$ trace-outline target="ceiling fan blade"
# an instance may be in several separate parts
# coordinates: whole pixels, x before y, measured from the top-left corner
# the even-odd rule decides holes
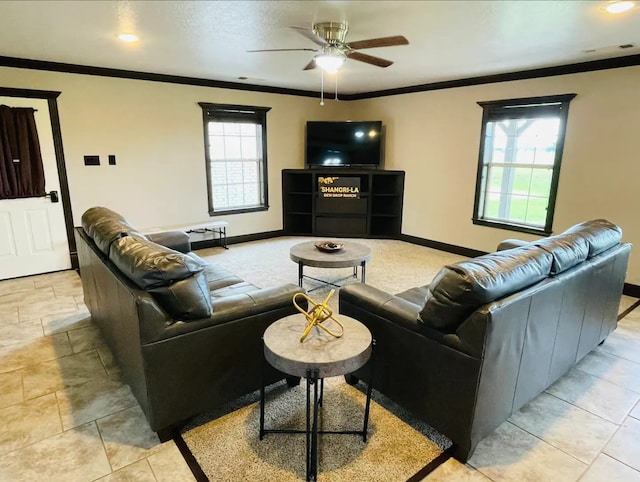
[[[302,69],[305,70],[311,70],[316,68],[316,64],[314,59],[313,59]]]
[[[369,48],[382,47],[394,46],[401,45],[408,45],[409,43],[407,39],[403,36],[389,36],[391,37],[386,37],[370,39],[352,42],[347,43],[346,46],[354,50],[365,49]]]
[[[355,52],[349,52],[347,55],[348,58],[366,63],[380,67],[388,67],[394,63],[391,61],[354,51]]]
[[[266,52],[287,51],[308,51],[315,52],[319,51],[317,49],[305,48],[300,48],[296,49],[267,49],[255,50],[251,50],[245,51],[249,53],[262,52]]]
[[[292,26],[291,28],[312,41],[318,45],[323,46],[329,45],[325,39],[318,36],[310,29],[308,28]]]

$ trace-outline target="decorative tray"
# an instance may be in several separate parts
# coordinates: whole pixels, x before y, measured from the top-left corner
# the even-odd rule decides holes
[[[343,244],[331,241],[323,241],[315,244],[315,246],[319,251],[330,253],[337,252],[343,249],[344,245]]]

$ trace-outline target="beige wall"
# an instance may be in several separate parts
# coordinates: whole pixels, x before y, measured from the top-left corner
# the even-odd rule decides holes
[[[304,167],[304,127],[306,120],[381,119],[386,127],[386,168],[407,171],[403,233],[459,246],[489,251],[504,237],[535,238],[518,233],[471,224],[482,112],[477,101],[568,93],[578,93],[571,105],[553,229],[555,233],[583,220],[604,217],[624,227],[624,240],[634,243],[640,250],[640,225],[634,210],[640,190],[640,136],[638,132],[640,109],[640,66],[604,71],[393,96],[350,102],[327,102],[323,108],[311,98],[7,68],[0,68],[0,86],[62,91],[58,101],[74,217],[77,224],[84,209],[94,205],[104,205],[123,213],[136,227],[145,228],[190,224],[208,220],[201,109],[196,102],[215,102],[273,107],[268,116],[269,182],[270,209],[266,212],[218,217],[230,222],[230,236],[276,230],[282,228],[281,203],[281,169]],[[627,282],[640,284],[640,256],[633,251]],[[84,167],[82,157],[87,154],[100,154],[102,166]],[[107,154],[117,154],[118,166],[107,166]]]
[[[6,87],[61,91],[58,101],[61,128],[75,224],[79,224],[82,213],[91,206],[103,205],[121,213],[138,229],[187,225],[209,220],[205,170],[202,111],[197,102],[226,103],[272,107],[267,115],[268,135],[268,169],[270,210],[263,212],[221,216],[214,219],[229,221],[228,235],[234,236],[282,229],[281,194],[281,170],[285,168],[302,168],[304,164],[304,127],[307,120],[339,119],[346,103],[327,102],[322,108],[318,99],[304,97],[81,75],[7,68],[0,68],[0,87]],[[83,155],[100,155],[101,166],[83,166]],[[106,159],[109,154],[117,155],[117,166],[109,166]]]
[[[354,118],[381,119],[386,126],[386,168],[406,170],[403,226],[402,233],[433,240],[486,251],[494,250],[498,242],[505,238],[535,239],[535,236],[472,224],[482,110],[475,102],[523,97],[570,93],[578,93],[570,106],[553,229],[556,234],[578,222],[602,217],[622,226],[624,240],[635,244],[626,282],[640,284],[640,222],[636,211],[640,195],[640,66],[603,71],[392,96],[351,102],[353,108],[351,114]]]

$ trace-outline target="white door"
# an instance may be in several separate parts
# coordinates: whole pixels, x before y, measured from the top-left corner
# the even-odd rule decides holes
[[[62,202],[52,203],[50,197],[0,200],[0,280],[5,279],[67,269],[71,269],[71,263]],[[44,167],[46,192],[56,191],[60,197],[60,190],[48,104],[46,99],[28,99],[8,97],[0,97],[0,104],[16,107],[32,107],[36,109],[35,117]]]

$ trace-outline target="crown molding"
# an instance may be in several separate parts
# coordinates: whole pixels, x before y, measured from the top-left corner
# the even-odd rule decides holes
[[[92,66],[0,56],[0,66],[18,68],[99,76],[209,87],[319,98],[319,92],[253,84],[249,84],[200,78]],[[339,100],[350,101],[421,92],[495,83],[539,78],[627,67],[640,65],[640,54],[632,55],[584,62],[490,75],[457,79],[375,91],[351,94],[339,94]]]
[[[341,100],[357,100],[412,93],[446,89],[494,83],[531,79],[572,74],[627,67],[640,65],[640,54],[585,62],[534,69],[498,74],[474,77],[415,85],[413,86],[390,89],[354,94],[345,94],[340,97]]]
[[[98,76],[168,83],[229,89],[311,97],[319,97],[319,92],[252,84],[247,84],[192,77],[118,69],[65,63],[0,56],[0,66],[18,68]]]

